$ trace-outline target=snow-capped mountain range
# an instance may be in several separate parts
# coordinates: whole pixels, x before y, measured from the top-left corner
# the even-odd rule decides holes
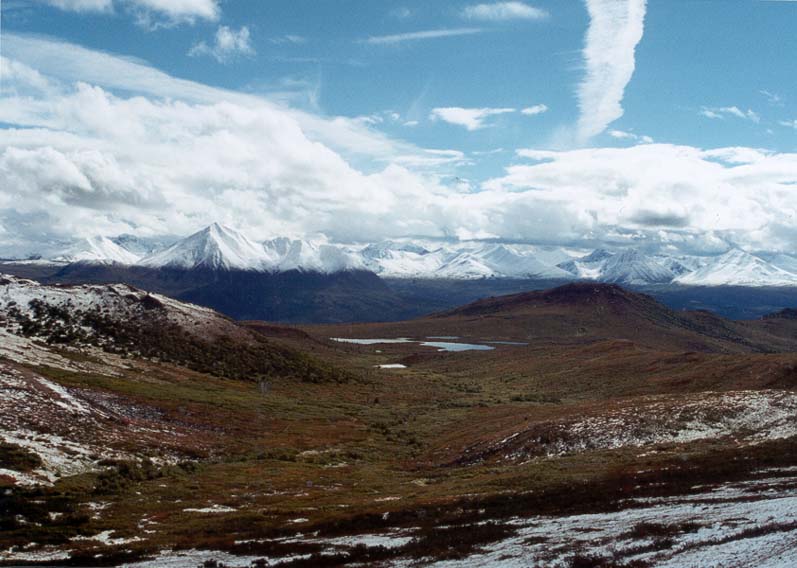
[[[592,280],[630,285],[677,284],[693,286],[797,286],[797,257],[780,253],[767,259],[734,248],[721,255],[710,257],[645,254],[636,249],[612,250],[600,249],[587,253],[554,247],[479,242],[385,241],[364,245],[331,244],[324,242],[281,237],[262,242],[254,241],[236,230],[214,223],[208,227],[170,245],[145,253],[139,242],[129,236],[113,239],[98,237],[78,241],[47,259],[53,262],[105,264],[186,270],[196,269],[277,272],[296,270],[308,272],[333,273],[348,270],[367,270],[384,277],[470,280],[485,278],[505,278],[567,280]]]

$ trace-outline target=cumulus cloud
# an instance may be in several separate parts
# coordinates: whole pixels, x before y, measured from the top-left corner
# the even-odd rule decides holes
[[[745,111],[735,106],[728,106],[726,107],[703,107],[700,112],[701,115],[707,118],[716,119],[723,119],[728,117],[732,117],[747,120],[756,123],[760,123],[760,117],[755,111],[748,109]]]
[[[547,11],[527,4],[519,1],[484,3],[466,6],[461,13],[464,18],[475,20],[488,21],[529,20],[538,20],[547,18],[549,15]]]
[[[251,43],[250,32],[247,26],[243,26],[238,31],[225,26],[220,26],[215,34],[213,42],[209,44],[204,41],[199,42],[193,45],[187,54],[192,57],[201,56],[208,56],[212,57],[221,63],[226,63],[237,57],[244,56],[251,56],[256,53],[254,48]]]
[[[583,52],[585,75],[578,89],[578,97],[580,114],[576,131],[576,142],[584,143],[604,130],[624,113],[622,105],[625,89],[632,77],[635,67],[635,50],[643,35],[646,0],[586,0],[590,21]]]
[[[219,17],[220,11],[218,0],[44,0],[47,4],[66,11],[105,13],[113,12],[115,6],[123,7],[134,13],[140,23],[149,26],[155,26],[188,22],[192,23],[198,20],[216,21]],[[164,17],[165,21],[157,20]]]
[[[470,131],[478,130],[489,126],[486,121],[491,116],[517,112],[514,108],[474,108],[452,107],[439,107],[433,109],[430,114],[430,119],[435,120],[441,120],[448,123],[464,127]]]
[[[396,34],[375,36],[371,36],[364,40],[363,43],[374,45],[392,45],[421,40],[453,37],[477,34],[483,31],[479,28],[445,28],[441,29],[427,30]]]
[[[549,110],[548,106],[544,104],[538,104],[529,107],[523,108],[521,111],[522,115],[533,116],[545,113]]]

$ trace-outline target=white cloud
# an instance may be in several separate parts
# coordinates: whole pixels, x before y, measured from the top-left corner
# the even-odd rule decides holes
[[[654,143],[653,139],[649,136],[643,135],[638,135],[632,132],[623,131],[621,130],[613,129],[608,132],[609,135],[614,138],[620,140],[627,140],[636,142],[649,143]]]
[[[268,40],[271,43],[276,45],[291,44],[296,45],[303,44],[307,42],[307,38],[303,36],[298,35],[294,34],[287,34],[281,36],[273,37]]]
[[[782,95],[766,90],[760,90],[759,93],[766,98],[769,104],[773,106],[784,106],[784,98]]]
[[[213,42],[210,45],[203,41],[195,44],[187,53],[191,56],[210,56],[222,63],[226,63],[235,58],[241,56],[251,56],[256,53],[251,43],[250,33],[247,26],[243,26],[237,31],[226,26],[220,26],[216,32]]]
[[[218,0],[44,0],[47,4],[66,11],[83,12],[114,12],[114,6],[123,7],[133,12],[140,23],[149,27],[181,23],[192,23],[198,20],[214,21],[219,18],[220,12]],[[158,22],[158,17],[166,19]]]
[[[783,126],[792,128],[797,129],[797,119],[790,121],[780,121],[779,124]]]
[[[523,115],[532,116],[542,114],[549,110],[548,106],[544,104],[538,104],[528,107],[524,108],[520,111]]]
[[[430,114],[430,119],[435,120],[441,120],[448,123],[465,127],[467,130],[472,131],[487,127],[486,120],[492,116],[517,112],[512,108],[473,108],[451,107],[439,107],[432,110]]]
[[[663,144],[644,144],[625,148],[592,148],[568,151],[521,150],[517,153],[535,163],[509,167],[506,175],[483,184],[488,191],[536,192],[539,200],[562,200],[576,207],[580,215],[590,217],[589,233],[604,239],[610,234],[641,235],[655,243],[664,239],[698,243],[708,235],[721,235],[727,240],[762,250],[792,248],[797,242],[797,232],[793,220],[797,210],[797,195],[789,189],[797,182],[797,154],[773,153],[747,148],[724,148],[707,151],[692,147]]]
[[[577,126],[576,137],[577,142],[584,143],[607,128],[613,122],[623,115],[622,101],[626,87],[632,77],[635,67],[635,48],[643,36],[646,0],[586,0],[590,18],[583,54],[585,65],[585,76],[578,89],[580,115]]]
[[[44,0],[47,4],[65,11],[84,12],[109,12],[113,10],[113,0]]]
[[[751,121],[751,122],[758,123],[760,122],[760,116],[750,108],[745,111],[735,106],[728,106],[726,107],[703,107],[700,112],[701,115],[707,118],[716,119],[723,119],[727,117],[733,117]]]
[[[396,34],[376,36],[371,36],[364,40],[363,43],[374,45],[392,45],[420,40],[452,37],[477,34],[483,31],[479,28],[446,28],[442,29],[427,30]]]
[[[484,3],[467,6],[462,10],[462,16],[467,19],[487,21],[530,20],[538,20],[547,18],[549,15],[547,11],[540,8],[534,7],[519,1],[508,1],[504,2]]]

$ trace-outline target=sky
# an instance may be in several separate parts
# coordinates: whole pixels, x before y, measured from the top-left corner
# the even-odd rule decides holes
[[[323,238],[336,242],[366,242],[402,237],[492,240],[581,247],[632,247],[690,254],[717,254],[736,246],[755,252],[797,252],[797,87],[793,54],[797,52],[797,0],[655,0],[457,1],[272,0],[3,0],[0,40],[0,256],[24,257],[80,237],[131,234],[149,238],[186,235],[218,220],[259,239],[281,236]]]

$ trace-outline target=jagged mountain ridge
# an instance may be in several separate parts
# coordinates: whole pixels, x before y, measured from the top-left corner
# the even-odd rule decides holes
[[[775,255],[769,260],[735,248],[716,257],[668,256],[664,254],[647,254],[632,248],[616,251],[597,249],[587,254],[533,246],[483,242],[429,242],[405,240],[380,242],[363,245],[349,245],[283,237],[258,242],[233,229],[216,223],[164,248],[142,255],[140,244],[130,238],[117,241],[123,245],[127,243],[137,250],[133,253],[108,238],[97,238],[79,242],[52,259],[63,263],[118,264],[156,269],[238,271],[273,273],[292,271],[332,274],[352,270],[365,270],[386,278],[411,278],[449,280],[470,280],[504,278],[544,280],[590,280],[636,286],[659,285],[710,286],[797,286],[797,258],[785,254]]]

